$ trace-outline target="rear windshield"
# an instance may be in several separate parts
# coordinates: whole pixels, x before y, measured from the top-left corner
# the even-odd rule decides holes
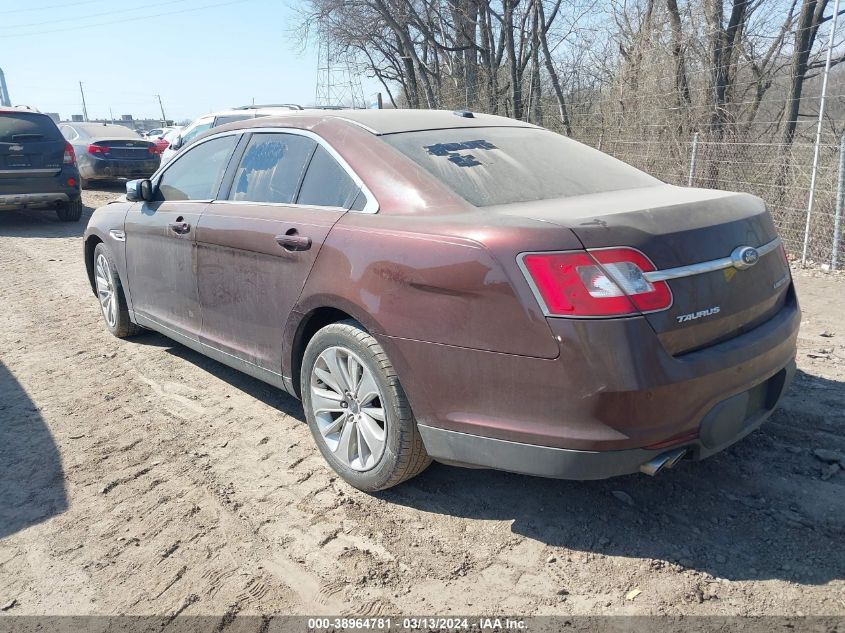
[[[25,141],[64,140],[54,122],[46,115],[34,113],[1,112],[0,117],[0,142],[7,143],[15,143]]]
[[[502,127],[498,128],[469,128],[434,130],[383,135],[379,137],[407,156],[470,203],[478,207],[557,198],[660,185],[658,180],[610,156],[548,130],[529,128]]]
[[[76,126],[88,135],[95,138],[104,137],[108,137],[114,139],[137,139],[141,136],[132,129],[121,125],[109,124],[86,124]]]

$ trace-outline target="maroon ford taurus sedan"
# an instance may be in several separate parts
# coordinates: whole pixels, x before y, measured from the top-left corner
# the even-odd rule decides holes
[[[759,426],[772,412],[792,377],[800,314],[785,254],[765,204],[751,195],[669,186],[609,156],[547,130],[505,118],[461,112],[371,111],[305,112],[226,125],[200,137],[148,180],[129,182],[126,199],[96,210],[85,234],[85,262],[108,329],[121,338],[149,328],[301,398],[316,443],[328,463],[352,486],[371,491],[388,488],[421,472],[432,460],[569,479],[596,479],[640,471],[653,474],[686,458],[702,459],[729,446]]]

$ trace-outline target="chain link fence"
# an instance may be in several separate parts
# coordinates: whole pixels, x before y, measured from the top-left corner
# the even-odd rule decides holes
[[[827,98],[826,114],[820,139],[813,208],[808,224],[808,208],[813,172],[819,94],[804,95],[801,103],[802,115],[790,144],[781,141],[783,102],[773,97],[755,104],[757,115],[744,122],[723,121],[717,134],[709,121],[711,108],[705,104],[693,105],[681,114],[671,98],[674,93],[640,95],[623,104],[621,99],[595,95],[592,99],[567,104],[570,137],[620,159],[670,184],[744,192],[758,196],[766,202],[790,256],[800,259],[807,242],[806,261],[845,269],[845,223],[843,205],[845,182],[845,95],[839,90]],[[561,133],[567,133],[558,102],[545,96],[541,101],[526,106],[522,118]],[[467,103],[460,92],[440,95],[435,107],[450,109],[466,109],[508,116],[507,107]],[[741,107],[744,101],[731,106]]]
[[[593,138],[572,134],[576,139],[597,148],[671,184],[746,192],[761,197],[768,206],[788,251],[796,256],[802,254],[806,231],[808,240],[807,258],[817,263],[826,263],[834,268],[843,266],[842,214],[845,156],[845,134],[838,143],[827,140],[821,143],[816,179],[814,205],[807,232],[807,212],[812,175],[814,143],[797,141],[790,144],[748,141],[706,141],[699,133],[693,133],[687,140],[671,142],[657,138],[636,138],[601,133]]]

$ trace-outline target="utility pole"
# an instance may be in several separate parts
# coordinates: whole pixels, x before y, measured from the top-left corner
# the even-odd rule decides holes
[[[160,106],[162,121],[162,127],[168,126],[167,125],[167,121],[160,94],[156,94],[155,97],[157,97]]]
[[[0,68],[0,106],[11,107],[11,101],[9,96],[4,74],[2,68]]]
[[[79,85],[82,99],[83,115],[84,121],[88,122],[89,120],[87,110],[84,93],[83,88],[83,84],[80,80]]]

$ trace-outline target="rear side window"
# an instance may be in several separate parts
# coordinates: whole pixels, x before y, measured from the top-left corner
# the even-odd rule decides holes
[[[251,139],[236,172],[230,196],[231,200],[265,203],[290,204],[295,200],[303,175],[316,146],[316,142],[304,136],[280,133],[263,133],[254,135]]]
[[[608,155],[548,130],[533,128],[501,127],[432,130],[385,135],[380,138],[404,154],[471,204],[481,207],[504,204],[558,198],[659,185],[660,181]]]
[[[21,112],[2,112],[0,116],[0,142],[7,143],[18,143],[28,141],[53,141],[62,139],[57,126],[50,118],[42,114]]]
[[[229,135],[201,143],[189,149],[177,158],[174,162],[163,174],[158,186],[159,199],[167,201],[210,200],[216,197],[220,182],[227,166],[229,159],[238,139],[238,135]]]
[[[297,200],[299,204],[336,207],[348,209],[358,193],[359,188],[347,173],[325,148],[318,146],[309,166]]]

